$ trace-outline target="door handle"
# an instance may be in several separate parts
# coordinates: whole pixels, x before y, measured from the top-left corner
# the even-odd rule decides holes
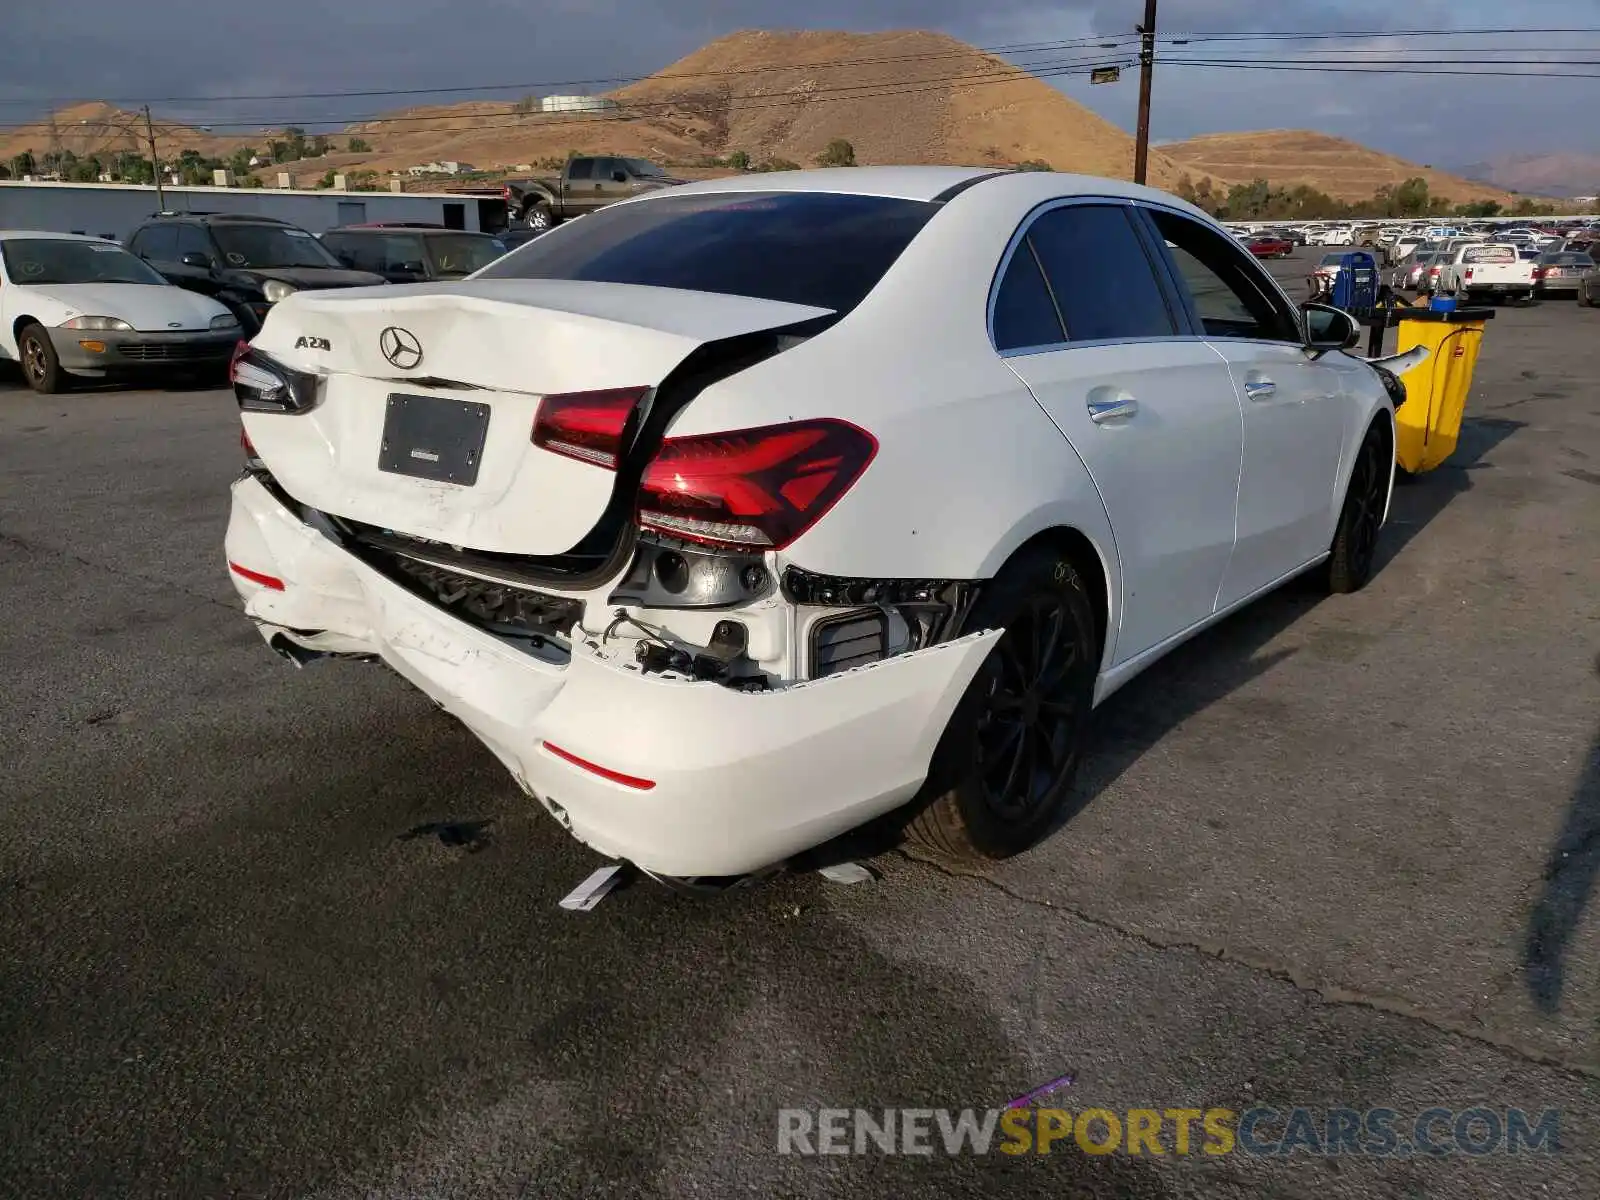
[[[1092,422],[1102,423],[1135,415],[1139,411],[1134,397],[1125,392],[1110,393],[1102,389],[1095,389],[1087,402],[1087,409]]]
[[[1246,398],[1253,400],[1265,400],[1275,394],[1276,386],[1274,382],[1269,379],[1247,380],[1244,386]]]

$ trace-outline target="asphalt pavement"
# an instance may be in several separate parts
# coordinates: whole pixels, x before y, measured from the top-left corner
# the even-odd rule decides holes
[[[374,665],[293,668],[270,654],[241,614],[221,561],[227,486],[239,469],[237,413],[226,391],[94,391],[44,399],[0,382],[0,1196],[857,1196],[1588,1197],[1600,1194],[1600,942],[1591,903],[1600,860],[1600,314],[1564,302],[1501,310],[1489,328],[1458,455],[1397,493],[1376,579],[1359,595],[1325,599],[1303,586],[1269,597],[1182,649],[1107,703],[1074,820],[1034,853],[975,873],[901,851],[873,860],[876,882],[844,887],[807,874],[704,901],[637,883],[580,915],[556,902],[599,863],[521,795],[486,749],[392,673]],[[1444,1157],[1127,1155],[799,1156],[776,1153],[780,1108],[986,1108],[1070,1073],[1052,1102],[1071,1108],[1560,1109],[1560,1153]],[[1298,283],[1310,265],[1305,254],[1273,268]]]

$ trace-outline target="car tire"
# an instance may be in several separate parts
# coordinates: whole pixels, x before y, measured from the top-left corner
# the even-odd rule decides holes
[[[1000,860],[1029,849],[1050,832],[1067,808],[1086,736],[1101,653],[1095,609],[1081,571],[1068,555],[1040,546],[1014,557],[985,588],[964,625],[967,630],[1001,629],[1005,631],[969,685],[936,746],[923,796],[931,796],[904,828],[910,839],[940,854],[964,860]],[[1025,787],[1019,775],[1025,771],[1031,776]]]
[[[554,227],[554,219],[553,214],[548,203],[540,198],[530,203],[524,212],[523,217],[524,223],[531,229],[541,234]]]
[[[1576,301],[1579,306],[1584,307],[1593,307],[1594,301],[1590,298],[1586,288],[1580,286],[1576,296]]]
[[[1370,427],[1356,455],[1332,545],[1327,571],[1327,587],[1332,594],[1347,594],[1360,590],[1371,578],[1375,562],[1376,548],[1388,501],[1388,487],[1394,467],[1394,452],[1388,424],[1381,416]]]
[[[22,328],[18,335],[19,359],[25,381],[32,390],[41,394],[56,394],[66,390],[70,378],[60,365],[58,356],[46,330],[38,323],[30,323]]]

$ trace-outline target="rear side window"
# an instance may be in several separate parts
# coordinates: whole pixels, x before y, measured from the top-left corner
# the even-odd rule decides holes
[[[575,158],[568,163],[567,179],[572,180],[588,180],[594,177],[592,173],[595,160],[584,158]]]
[[[1056,346],[1066,340],[1058,313],[1033,250],[1026,238],[1016,247],[995,295],[992,323],[995,348],[1002,352],[1034,347]]]
[[[1132,339],[1175,335],[1177,328],[1145,248],[1124,207],[1107,205],[1070,205],[1044,212],[1029,227],[1027,238],[1036,253],[1058,307],[1069,340],[1076,342],[1106,339]]]
[[[542,236],[484,269],[477,278],[561,279],[643,285],[737,295],[826,308],[842,314],[857,306],[938,210],[936,203],[893,198],[813,192],[679,194],[608,206]]]
[[[169,225],[147,226],[138,232],[130,245],[130,250],[140,256],[150,260],[176,262],[177,233],[175,227]]]
[[[1294,342],[1302,341],[1297,316],[1278,298],[1258,266],[1236,245],[1198,221],[1169,211],[1151,208],[1149,214],[1166,243],[1171,258],[1208,336]]]

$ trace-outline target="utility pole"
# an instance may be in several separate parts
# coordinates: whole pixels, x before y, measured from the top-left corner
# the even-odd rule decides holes
[[[1133,181],[1141,185],[1146,183],[1149,148],[1152,81],[1155,52],[1155,38],[1157,11],[1157,0],[1145,0],[1144,19],[1138,30],[1141,36],[1140,69],[1140,82]]]
[[[166,211],[160,161],[158,157],[154,130],[149,104],[143,107],[147,139],[158,203],[158,211]],[[1153,11],[1154,0],[1148,0]]]

